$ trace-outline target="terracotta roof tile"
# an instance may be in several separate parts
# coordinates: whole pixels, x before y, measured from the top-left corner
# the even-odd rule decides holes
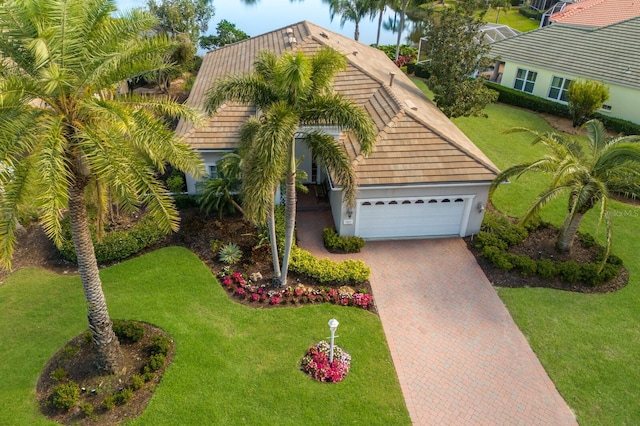
[[[640,1],[636,0],[584,0],[576,3],[566,5],[562,11],[554,14],[550,17],[550,21],[557,24],[579,25],[601,27],[609,25],[640,16]]]

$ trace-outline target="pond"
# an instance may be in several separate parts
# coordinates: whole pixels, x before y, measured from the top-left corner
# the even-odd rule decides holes
[[[208,33],[215,32],[216,25],[223,19],[235,24],[237,28],[252,36],[259,35],[303,20],[307,20],[333,31],[353,38],[355,26],[353,22],[346,22],[343,28],[340,27],[340,16],[336,15],[332,22],[330,18],[329,6],[322,0],[255,0],[255,4],[249,6],[242,0],[214,0],[215,14],[209,26]],[[360,41],[365,44],[371,44],[376,42],[378,19],[377,17],[373,20],[367,18],[360,22]],[[146,0],[115,0],[119,9],[125,10],[137,7],[146,7]],[[382,28],[380,45],[396,44],[397,35],[391,31]],[[382,21],[387,22],[393,20],[395,13],[388,8]]]

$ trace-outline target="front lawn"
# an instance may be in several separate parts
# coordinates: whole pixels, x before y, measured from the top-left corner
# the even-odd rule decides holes
[[[640,264],[636,259],[640,250],[640,208],[614,201],[610,206],[613,218],[613,252],[622,258],[630,274],[629,285],[614,294],[580,294],[540,288],[499,289],[498,293],[518,325],[523,332],[559,391],[576,414],[580,425],[613,425],[636,424],[640,418],[640,366],[638,355],[640,343]],[[502,131],[511,127],[520,126],[542,131],[550,130],[549,125],[538,116],[523,110],[501,105],[490,105],[486,111],[490,118],[460,118],[453,121],[502,169],[516,163],[539,156],[543,148],[530,146],[531,136],[524,134],[502,135]],[[533,198],[545,184],[544,176],[528,176],[497,189],[493,202],[497,208],[513,216],[521,216]],[[542,212],[542,218],[559,226],[564,216],[567,199],[555,202]],[[597,213],[591,210],[584,219],[580,230],[594,234],[602,244],[604,225],[598,226]]]
[[[112,317],[142,320],[162,327],[172,335],[176,344],[175,360],[165,374],[147,409],[132,425],[261,424],[386,424],[402,425],[410,422],[379,318],[370,312],[355,308],[327,304],[297,308],[251,309],[230,300],[209,270],[197,257],[185,249],[172,247],[160,250],[103,270],[104,289]],[[86,314],[80,281],[77,276],[56,275],[40,269],[24,269],[15,273],[0,286],[0,424],[52,424],[39,413],[35,397],[35,385],[39,374],[48,359],[66,342],[86,329]],[[337,343],[353,357],[351,369],[344,381],[334,384],[318,383],[299,371],[299,362],[309,346],[329,336],[327,321],[335,316],[340,322]]]
[[[501,10],[498,16],[496,9],[490,9],[486,14],[484,18],[484,22],[492,23],[496,23],[496,14],[498,17],[498,23],[500,24],[507,25],[521,32],[526,32],[537,29],[539,28],[540,22],[536,20],[530,19],[520,14],[517,8],[512,8],[508,10]]]

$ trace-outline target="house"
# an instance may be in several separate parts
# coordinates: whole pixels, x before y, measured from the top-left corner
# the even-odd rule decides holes
[[[544,14],[541,20],[541,26],[556,24],[596,27],[602,27],[640,16],[640,2],[636,0],[584,0],[577,2],[564,1],[557,3]]]
[[[341,190],[301,143],[296,149],[305,158],[299,167],[307,172],[309,184],[326,184],[336,230],[342,235],[357,235],[367,239],[387,239],[470,235],[479,231],[488,194],[489,185],[499,170],[387,57],[383,52],[308,22],[304,21],[207,53],[187,103],[202,109],[206,92],[215,81],[231,74],[250,72],[258,51],[269,49],[279,55],[288,50],[298,49],[311,54],[326,44],[347,56],[348,68],[336,76],[334,90],[353,100],[370,114],[377,128],[377,140],[372,154],[366,158],[361,155],[358,144],[350,135],[331,128],[324,129],[336,137],[351,157],[358,180],[357,205],[351,210],[343,203]],[[223,105],[206,123],[198,128],[181,121],[176,129],[194,149],[200,152],[209,171],[215,175],[215,162],[236,147],[240,125],[257,111],[254,107],[228,103]],[[198,188],[194,179],[187,176],[188,192],[195,193]]]
[[[567,90],[570,83],[578,79],[587,79],[601,81],[609,88],[610,96],[600,112],[610,116],[640,124],[640,110],[637,106],[640,93],[640,18],[636,17],[625,21],[602,27],[595,27],[554,24],[501,41],[491,44],[491,55],[498,58],[495,69],[503,69],[502,73],[495,73],[491,79],[504,86],[517,89],[544,98],[563,103],[567,102]]]

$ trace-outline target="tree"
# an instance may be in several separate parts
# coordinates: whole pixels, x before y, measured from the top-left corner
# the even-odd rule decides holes
[[[199,40],[200,34],[207,31],[209,22],[213,16],[215,10],[211,0],[147,0],[147,5],[151,13],[158,18],[157,30],[172,37],[176,37],[181,34],[186,34],[189,38],[192,45],[196,46]]]
[[[216,31],[216,35],[200,36],[200,45],[203,49],[210,50],[214,50],[226,45],[244,40],[250,37],[248,34],[243,31],[236,28],[236,25],[226,20],[222,20],[217,24]]]
[[[254,64],[254,71],[250,74],[230,77],[215,84],[207,94],[207,111],[212,114],[225,102],[233,101],[257,106],[259,112],[258,116],[250,118],[243,124],[240,135],[240,151],[245,153],[244,182],[242,196],[246,218],[258,223],[267,223],[270,228],[275,278],[280,286],[286,283],[295,223],[296,203],[295,185],[296,173],[295,140],[299,137],[309,146],[316,160],[330,171],[335,182],[342,187],[343,197],[348,206],[354,206],[357,187],[351,162],[343,146],[331,136],[322,131],[322,126],[334,126],[352,133],[359,142],[364,156],[371,151],[376,135],[375,126],[368,114],[350,100],[332,92],[333,79],[337,72],[346,68],[346,58],[329,47],[323,47],[311,57],[301,52],[286,52],[278,58],[273,52],[264,51],[259,54]],[[282,268],[278,266],[273,221],[274,194],[284,173],[286,177],[286,230]]]
[[[499,21],[499,16],[502,9],[507,9],[508,11],[511,7],[511,0],[490,0],[489,3],[490,7],[496,9],[496,19],[495,23],[497,24]]]
[[[571,112],[574,127],[580,126],[593,116],[602,106],[609,97],[609,90],[603,83],[591,80],[579,80],[570,83],[567,93],[569,108]]]
[[[497,99],[497,93],[486,88],[481,79],[471,79],[472,73],[486,68],[492,61],[487,57],[490,48],[478,34],[479,29],[483,24],[484,11],[476,12],[473,0],[463,0],[450,7],[445,7],[437,14],[431,13],[424,37],[427,41],[424,50],[428,61],[423,65],[430,75],[428,85],[435,95],[434,99],[438,107],[449,117],[476,115],[482,115],[482,111],[487,104]]]
[[[242,158],[239,154],[234,152],[226,155],[216,163],[217,177],[204,182],[201,195],[198,199],[199,208],[209,214],[211,210],[216,210],[221,218],[226,210],[238,211],[244,215],[244,211],[236,200],[237,193],[239,194],[242,182],[242,168],[243,162]]]
[[[612,189],[620,190],[620,182],[625,181],[637,186],[640,181],[640,136],[630,136],[607,139],[603,125],[598,120],[591,120],[584,124],[588,138],[588,149],[585,149],[585,144],[556,133],[548,133],[542,134],[528,129],[520,128],[512,129],[511,132],[527,131],[535,136],[533,144],[543,144],[549,151],[544,157],[525,163],[512,166],[500,173],[492,183],[490,193],[494,192],[500,184],[513,177],[517,178],[527,172],[540,172],[551,175],[551,183],[535,199],[523,218],[525,223],[553,200],[564,194],[568,194],[567,214],[560,230],[556,245],[560,252],[569,252],[584,214],[599,204],[599,217],[606,222],[607,234],[607,256],[610,250],[612,231],[608,209],[609,195]]]
[[[15,244],[19,210],[31,190],[39,196],[28,201],[39,208],[41,223],[47,235],[60,245],[62,241],[61,221],[63,212],[68,211],[80,276],[87,304],[89,326],[97,353],[96,365],[108,373],[118,372],[122,366],[121,352],[108,312],[90,233],[86,201],[93,187],[106,189],[125,211],[131,212],[143,205],[162,230],[177,230],[179,217],[166,190],[155,175],[155,170],[164,171],[167,162],[180,170],[201,175],[202,169],[200,158],[166,126],[166,118],[197,118],[192,111],[169,100],[116,95],[116,88],[121,81],[139,74],[165,68],[164,55],[174,47],[166,36],[140,37],[148,33],[156,22],[150,14],[137,10],[113,18],[116,8],[113,0],[50,0],[38,3],[8,0],[0,10],[0,53],[5,60],[0,75],[0,164],[11,165],[11,173],[1,173],[0,261],[9,269]]]
[[[336,14],[341,15],[340,24],[342,28],[347,21],[352,21],[355,23],[354,40],[359,41],[359,22],[368,15],[375,13],[377,6],[374,0],[323,0],[324,3],[328,3],[330,7],[330,17],[332,22]]]

